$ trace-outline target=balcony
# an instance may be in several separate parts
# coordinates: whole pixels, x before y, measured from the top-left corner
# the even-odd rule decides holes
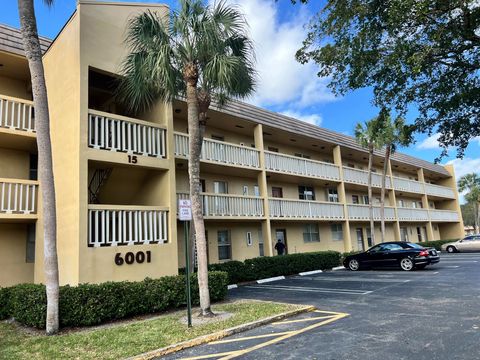
[[[430,221],[429,220],[428,212],[426,209],[408,208],[398,208],[397,210],[399,222],[400,221],[424,222],[426,222]]]
[[[345,220],[343,205],[339,203],[298,200],[276,199],[271,198],[269,201],[269,207],[270,217],[274,218],[289,219],[305,219],[328,220]]]
[[[0,178],[0,218],[20,219],[25,217],[20,215],[29,215],[36,214],[32,217],[36,219],[37,207],[38,182],[36,181]]]
[[[227,194],[214,194],[202,193],[203,214],[205,218],[255,218],[264,217],[264,208],[263,199],[258,197]],[[179,199],[189,199],[189,193],[177,193],[177,204]]]
[[[424,194],[424,188],[423,183],[416,181],[395,177],[393,179],[394,189],[396,190],[408,192],[413,193],[417,193]]]
[[[368,171],[361,170],[348,167],[343,167],[343,173],[344,181],[350,183],[363,185],[368,186]],[[380,188],[382,187],[382,175],[374,173],[372,173],[372,186]],[[390,178],[388,175],[385,180],[386,188],[389,189],[391,188],[391,183]]]
[[[259,155],[259,151],[249,147],[204,138],[202,148],[201,157],[201,161],[208,162],[243,167],[252,168],[256,169],[260,168]],[[189,138],[187,134],[180,133],[176,132],[174,135],[175,141],[175,156],[178,157],[188,158],[189,154],[189,146],[188,144]]]
[[[369,209],[368,205],[349,204],[347,207],[348,209],[348,214],[349,220],[355,220],[370,221],[370,216]],[[385,207],[385,216],[384,214],[385,221],[393,221],[396,219],[395,215],[395,211],[393,207]],[[381,210],[379,206],[374,206],[373,209],[374,220],[381,221]]]
[[[0,95],[0,128],[4,128],[8,129],[33,133],[35,131],[34,110],[32,101],[14,98]]]
[[[88,246],[93,247],[132,245],[163,244],[168,241],[168,209],[160,207],[128,206],[100,205],[89,205],[88,210]]]
[[[265,151],[265,166],[266,170],[271,171],[295,175],[331,180],[340,181],[339,167],[328,163],[301,158],[273,152]]]
[[[448,210],[435,210],[431,209],[430,211],[429,209],[430,218],[432,222],[457,222],[461,219],[459,219],[459,215],[457,212]]]
[[[153,123],[130,118],[118,115],[89,110],[88,142],[88,146],[95,149],[139,155],[160,158],[166,158],[166,129]]]
[[[455,191],[450,188],[443,186],[425,183],[425,188],[427,195],[434,196],[449,198],[455,199]]]

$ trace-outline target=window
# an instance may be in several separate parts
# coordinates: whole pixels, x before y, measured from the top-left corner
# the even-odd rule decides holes
[[[224,136],[218,135],[216,135],[212,134],[211,137],[214,140],[220,141],[224,141]]]
[[[252,232],[246,232],[246,238],[247,246],[251,246],[253,245],[253,241]]]
[[[343,240],[343,229],[342,224],[332,224],[331,227],[332,236],[332,240]]]
[[[230,231],[228,230],[221,230],[217,232],[218,248],[218,259],[221,260],[231,260],[231,248]]]
[[[283,198],[283,191],[281,187],[272,187],[272,197],[277,198]]]
[[[279,151],[279,149],[275,147],[268,146],[268,151],[273,152],[274,152],[278,153]]]
[[[399,201],[398,199],[398,206],[401,207],[405,207],[405,204],[404,200],[400,199]]]
[[[308,159],[312,158],[310,156],[302,153],[295,153],[294,156],[302,158]]]
[[[260,196],[259,186],[258,185],[254,185],[254,195],[256,196]]]
[[[417,227],[417,233],[418,241],[421,242],[423,241],[423,237],[422,232],[420,227]]]
[[[36,225],[34,224],[28,224],[27,227],[26,258],[26,262],[29,263],[34,263],[35,261],[35,251],[36,229]]]
[[[364,195],[362,196],[363,204],[368,205],[369,203],[369,199],[368,195]]]
[[[359,204],[359,196],[357,195],[352,195],[352,203],[355,204]]]
[[[329,202],[339,202],[337,189],[335,188],[329,188],[327,194],[328,195],[327,197]]]
[[[305,243],[312,242],[319,242],[320,240],[318,224],[305,224],[304,227],[303,238]]]
[[[30,154],[30,160],[29,175],[29,179],[32,180],[38,180],[38,155],[36,154]]]
[[[315,196],[314,189],[312,186],[304,186],[300,185],[299,187],[298,185],[299,199],[304,200],[315,200]]]
[[[412,203],[412,208],[417,208],[417,204],[414,200]]]
[[[214,181],[214,193],[217,194],[227,194],[228,192],[228,186],[227,182],[221,181]]]

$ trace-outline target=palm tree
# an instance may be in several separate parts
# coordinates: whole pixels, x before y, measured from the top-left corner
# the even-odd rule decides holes
[[[363,147],[367,149],[369,154],[368,167],[368,200],[370,223],[370,228],[372,243],[372,245],[375,244],[374,225],[374,219],[372,197],[372,167],[374,152],[376,149],[380,149],[383,145],[381,134],[381,125],[378,117],[370,120],[364,123],[357,123],[354,131],[357,142]]]
[[[465,198],[467,202],[473,205],[475,217],[475,229],[476,233],[480,232],[479,225],[480,227],[480,177],[475,173],[471,173],[463,176],[458,180],[458,189],[460,192],[467,191]]]
[[[381,242],[385,242],[385,203],[386,181],[388,165],[391,156],[396,150],[398,146],[408,146],[413,140],[413,126],[405,124],[405,120],[398,116],[392,124],[392,122],[389,110],[383,107],[378,117],[382,141],[385,147],[385,154],[382,178],[381,198],[380,202],[381,234]]]
[[[49,335],[57,333],[59,328],[59,283],[58,262],[56,240],[56,204],[52,158],[52,151],[50,135],[50,125],[48,101],[42,58],[42,53],[38,36],[33,0],[18,0],[18,7],[25,54],[28,61],[31,78],[33,98],[35,109],[35,125],[37,137],[39,178],[42,194],[43,225],[44,235],[44,266],[47,301],[46,332]],[[48,6],[52,6],[53,0],[43,0]]]
[[[247,34],[247,25],[243,16],[236,7],[227,5],[223,1],[213,5],[206,5],[200,0],[181,0],[179,10],[172,12],[168,20],[153,12],[146,12],[135,17],[128,24],[127,42],[130,52],[124,61],[122,68],[123,77],[118,90],[119,95],[130,107],[131,111],[150,108],[157,100],[169,102],[178,97],[186,98],[188,111],[189,157],[188,167],[193,220],[197,247],[201,316],[212,316],[208,286],[208,269],[207,250],[200,192],[200,157],[208,110],[213,98],[221,107],[230,97],[243,98],[253,93],[256,75],[253,66],[254,62],[253,45]]]

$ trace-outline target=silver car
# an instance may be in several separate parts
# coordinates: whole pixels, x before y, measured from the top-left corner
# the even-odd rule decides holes
[[[461,252],[480,251],[480,235],[470,235],[466,237],[455,242],[448,243],[441,246],[442,251],[447,251],[448,253]]]

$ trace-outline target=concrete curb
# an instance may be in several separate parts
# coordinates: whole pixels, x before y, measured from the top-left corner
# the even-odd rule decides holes
[[[236,284],[232,284],[227,286],[227,290],[229,290],[233,289],[238,288],[238,285]]]
[[[316,310],[314,306],[309,305],[298,309],[286,312],[266,318],[223,330],[210,334],[202,336],[155,350],[132,357],[131,357],[126,360],[145,360],[154,358],[177,352],[181,350],[218,340],[238,333],[246,331],[299,314]]]
[[[285,276],[278,276],[274,277],[268,278],[257,280],[256,282],[259,284],[271,282],[280,280],[284,280],[285,278]]]
[[[302,272],[297,275],[304,276],[311,275],[320,273],[324,272],[321,270],[314,270],[312,271]]]
[[[338,270],[345,269],[345,267],[343,266],[340,266],[332,268],[332,271],[337,271]]]

